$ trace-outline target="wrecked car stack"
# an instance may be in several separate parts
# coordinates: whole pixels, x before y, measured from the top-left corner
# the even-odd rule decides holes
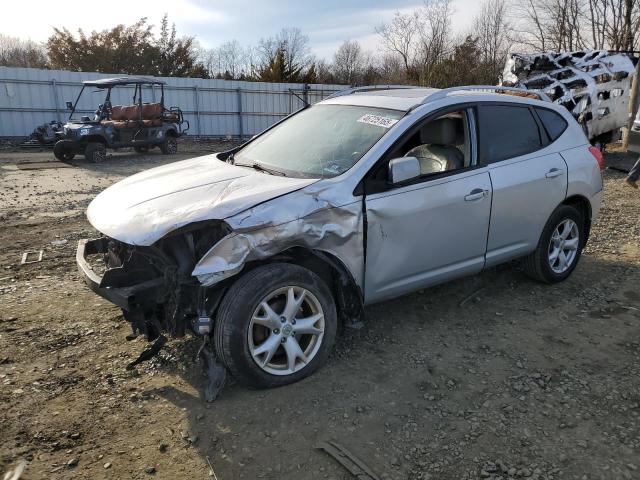
[[[586,134],[593,142],[608,143],[615,141],[621,127],[626,126],[628,119],[628,100],[635,68],[632,57],[624,53],[615,53],[604,50],[586,50],[573,52],[522,54],[516,53],[510,55],[505,67],[502,81],[502,85],[544,92],[553,101],[567,108],[582,126]]]

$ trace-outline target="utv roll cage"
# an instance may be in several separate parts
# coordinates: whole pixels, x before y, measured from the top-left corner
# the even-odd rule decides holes
[[[111,106],[111,92],[114,87],[133,85],[135,86],[132,101],[133,105],[138,105],[139,121],[143,121],[143,113],[142,90],[143,86],[159,86],[161,94],[160,102],[163,120],[172,122],[178,124],[182,134],[182,125],[186,123],[185,133],[189,128],[189,122],[184,119],[181,109],[175,107],[165,108],[164,86],[167,82],[147,77],[117,77],[83,81],[83,85],[74,103],[68,102],[66,107],[70,109],[69,122],[73,121],[73,116],[77,108],[78,103],[86,87],[93,87],[107,91],[105,99],[99,110],[97,123],[99,122],[102,116],[109,117]],[[92,121],[87,117],[83,117],[79,120],[86,122]]]

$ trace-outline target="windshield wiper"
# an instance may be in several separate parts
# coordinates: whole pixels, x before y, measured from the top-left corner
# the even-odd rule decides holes
[[[286,177],[287,176],[284,172],[266,167],[262,165],[257,162],[254,162],[250,164],[240,163],[234,163],[235,166],[239,166],[250,167],[258,171],[259,171],[274,175],[282,176]]]

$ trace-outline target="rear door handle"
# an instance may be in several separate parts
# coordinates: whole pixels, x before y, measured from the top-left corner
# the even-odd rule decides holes
[[[474,189],[468,194],[464,197],[465,201],[473,201],[481,199],[485,197],[489,192],[488,190],[484,190],[479,188],[475,188],[477,189]]]
[[[563,174],[563,170],[557,168],[553,168],[547,172],[545,176],[547,177],[545,178],[554,178],[559,176]]]

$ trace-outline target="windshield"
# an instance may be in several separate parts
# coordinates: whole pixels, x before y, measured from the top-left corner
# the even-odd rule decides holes
[[[280,124],[253,141],[234,155],[234,164],[243,166],[261,167],[265,170],[297,177],[325,178],[339,175],[350,168],[403,116],[404,112],[400,111],[357,106],[335,105],[316,105],[300,112]]]

